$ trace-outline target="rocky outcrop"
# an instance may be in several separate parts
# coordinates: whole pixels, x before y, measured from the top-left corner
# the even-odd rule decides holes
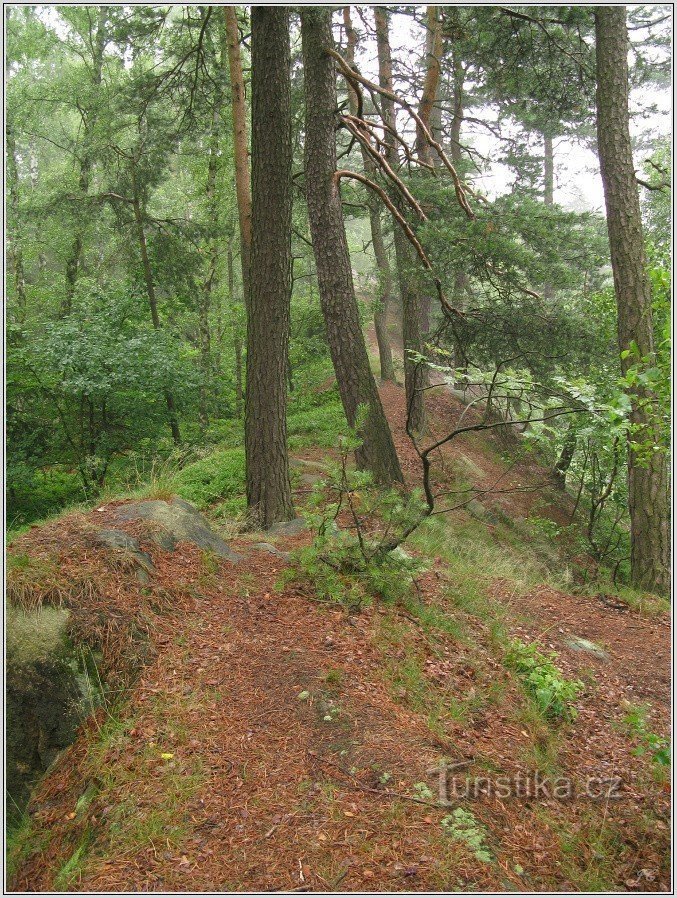
[[[69,636],[70,612],[65,609],[45,607],[29,613],[9,606],[6,619],[6,770],[7,810],[10,818],[18,816],[28,801],[32,788],[62,750],[74,741],[78,725],[101,703],[102,695],[96,668],[96,659],[90,650],[76,647]]]
[[[149,537],[166,550],[172,551],[177,542],[188,541],[229,561],[236,564],[242,557],[231,550],[224,540],[212,531],[206,520],[192,504],[175,497],[171,502],[160,500],[150,500],[125,504],[116,508],[113,513],[114,519],[120,523],[146,520],[158,524],[160,529]]]

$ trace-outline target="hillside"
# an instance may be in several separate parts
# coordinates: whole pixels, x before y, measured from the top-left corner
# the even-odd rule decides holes
[[[665,605],[648,596],[599,594],[582,583],[587,560],[573,557],[566,532],[555,539],[554,532],[570,522],[572,499],[547,487],[547,473],[518,444],[503,446],[493,437],[474,433],[445,446],[434,465],[442,482],[499,488],[474,505],[425,525],[405,544],[407,552],[425,562],[402,599],[377,598],[360,609],[319,601],[312,580],[298,571],[294,553],[313,539],[309,530],[283,526],[265,534],[241,532],[212,516],[235,560],[199,548],[193,541],[165,542],[145,520],[125,520],[129,500],[117,500],[34,527],[10,546],[10,594],[25,602],[63,602],[71,611],[77,638],[98,646],[100,670],[109,688],[103,702],[41,781],[9,846],[11,890],[196,891],[669,890],[669,793],[662,753],[670,714],[670,631]],[[408,482],[417,485],[420,471],[404,431],[403,388],[388,383],[380,391]],[[295,503],[300,514],[332,452],[309,442],[296,453]],[[440,432],[460,414],[460,405],[442,388],[429,393],[429,418]],[[150,572],[140,577],[137,552],[102,546],[96,534],[113,528],[137,540]],[[440,807],[438,769],[443,761],[458,785],[481,778],[475,795],[459,794]],[[568,697],[559,716],[542,703],[544,687]],[[523,794],[538,772],[545,781],[538,796]],[[557,652],[553,664],[529,649]],[[172,496],[158,491],[146,497],[162,504]],[[567,694],[566,685],[577,679],[581,689]]]

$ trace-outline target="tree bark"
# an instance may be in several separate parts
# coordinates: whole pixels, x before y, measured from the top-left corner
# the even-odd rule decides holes
[[[437,6],[428,6],[426,11],[427,21],[426,46],[426,71],[418,111],[419,118],[429,127],[434,105],[437,99],[441,70],[441,60],[443,47],[442,20]],[[430,164],[433,164],[432,151],[421,125],[417,123],[416,130],[416,151],[419,159]]]
[[[395,381],[392,351],[387,326],[388,308],[392,291],[392,280],[390,266],[384,242],[381,221],[379,199],[369,190],[367,198],[372,239],[372,245],[379,275],[379,292],[374,311],[374,323],[379,355],[381,380]],[[350,6],[345,6],[343,12],[347,38],[346,59],[351,68],[355,63],[355,50],[357,42],[357,36],[350,17]],[[364,174],[374,181],[375,164],[365,148],[360,144]],[[348,85],[348,91],[351,114],[357,115],[358,109],[357,97],[354,90]]]
[[[241,260],[244,303],[248,305],[250,286],[250,265],[252,234],[252,202],[248,154],[248,141],[246,99],[241,57],[237,16],[237,6],[223,6],[224,11],[231,91],[236,193],[238,208],[241,250]]]
[[[378,483],[404,482],[390,431],[371,370],[359,318],[353,283],[339,188],[336,178],[336,76],[334,62],[325,50],[333,47],[330,8],[304,6],[301,11],[305,96],[305,168],[308,211],[322,307],[330,351],[346,417],[350,427],[357,427],[362,443],[355,453],[358,466],[370,470]],[[361,407],[366,407],[364,419],[358,417]]]
[[[290,321],[291,273],[292,156],[289,8],[253,6],[251,11],[252,45],[252,241],[250,293],[247,305],[247,339],[245,425],[247,500],[250,513],[264,529],[294,516],[287,454],[286,383]]]
[[[399,284],[402,302],[402,327],[403,335],[405,390],[409,428],[413,432],[422,432],[425,427],[424,389],[427,383],[426,368],[413,361],[410,353],[420,353],[422,349],[420,309],[419,297],[411,271],[415,263],[413,249],[398,223],[394,221],[394,242]],[[374,6],[379,72],[379,86],[393,92],[392,65],[387,8]],[[392,101],[382,96],[381,107],[385,124],[390,127],[395,128],[395,109]],[[395,140],[386,131],[387,158],[393,168],[399,167],[398,153]],[[400,212],[404,212],[399,196],[394,196],[393,200],[398,206]]]
[[[70,253],[66,260],[65,279],[65,292],[61,310],[63,316],[70,315],[72,308],[72,302],[81,263],[84,235],[84,226],[78,221]],[[78,184],[83,197],[88,196],[91,179],[93,161],[90,143],[91,135],[98,110],[95,108],[81,113],[83,132],[83,145]],[[95,104],[102,81],[103,57],[106,43],[108,6],[100,6],[98,12],[96,35],[92,42],[92,84],[94,88]]]
[[[597,67],[597,136],[607,215],[607,223],[618,315],[618,338],[622,370],[624,375],[637,359],[625,353],[635,342],[641,359],[654,359],[651,293],[629,127],[628,92],[628,38],[625,7],[596,7],[595,20]],[[652,396],[640,385],[630,392],[631,405],[628,456],[628,482],[631,531],[631,577],[635,587],[667,593],[670,585],[669,562],[667,458],[663,451],[649,452],[648,460],[639,460],[632,443],[659,444],[658,426],[647,413]]]
[[[429,5],[426,9],[427,28],[426,33],[426,71],[418,111],[421,122],[431,131],[433,130],[432,120],[439,97],[439,92],[443,46],[442,19],[438,7]],[[415,145],[418,159],[432,166],[438,155],[433,153],[421,124],[417,122]],[[421,292],[419,300],[421,339],[425,338],[430,331],[433,297],[427,292]]]

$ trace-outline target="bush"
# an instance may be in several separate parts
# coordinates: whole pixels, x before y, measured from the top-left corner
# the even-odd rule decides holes
[[[542,714],[549,719],[574,720],[578,713],[572,704],[583,687],[582,682],[575,680],[566,680],[554,662],[557,656],[552,652],[547,656],[539,652],[536,643],[526,644],[514,639],[510,644],[504,660],[506,666],[520,675],[527,693],[533,698]]]
[[[172,484],[177,493],[183,498],[191,502],[201,509],[221,503],[219,510],[224,515],[235,514],[245,509],[246,503],[245,458],[244,449],[239,447],[216,452],[185,467],[176,474]]]

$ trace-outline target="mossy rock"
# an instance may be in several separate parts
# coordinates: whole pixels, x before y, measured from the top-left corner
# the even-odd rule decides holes
[[[69,635],[70,613],[67,609],[44,606],[38,610],[27,612],[8,605],[6,617],[6,782],[8,817],[18,818],[28,802],[33,787],[62,750],[73,742],[79,725],[102,702],[102,693],[96,667],[96,657],[89,651],[75,646]]]

